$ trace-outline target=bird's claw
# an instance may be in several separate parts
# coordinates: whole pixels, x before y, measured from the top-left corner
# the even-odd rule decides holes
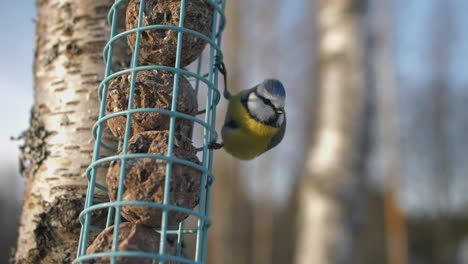
[[[208,149],[214,150],[221,149],[224,145],[224,143],[223,143],[212,142],[208,144]]]
[[[227,71],[226,70],[225,64],[222,62],[218,63],[215,64],[216,67],[219,71],[220,72],[224,75],[226,75]]]

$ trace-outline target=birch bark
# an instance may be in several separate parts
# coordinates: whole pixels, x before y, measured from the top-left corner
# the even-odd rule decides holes
[[[303,174],[303,181],[300,185],[299,204],[298,236],[295,264],[323,263],[356,263],[357,242],[360,219],[363,214],[364,174],[366,123],[367,88],[365,72],[366,62],[365,58],[364,17],[367,1],[357,0],[320,0],[316,8],[318,31],[317,42],[317,97],[313,112],[317,115],[313,124],[314,130]]]
[[[30,264],[71,263],[76,253],[80,227],[78,216],[83,207],[86,188],[86,180],[84,173],[91,160],[94,142],[91,133],[91,129],[98,116],[99,103],[97,93],[98,84],[103,79],[104,67],[102,56],[102,49],[108,39],[109,31],[106,21],[108,11],[113,0],[37,0],[38,14],[36,24],[36,45],[34,67],[34,106],[29,130],[24,133],[25,144],[22,157],[24,173],[28,178],[20,223],[18,244],[13,263],[21,264],[25,263]]]

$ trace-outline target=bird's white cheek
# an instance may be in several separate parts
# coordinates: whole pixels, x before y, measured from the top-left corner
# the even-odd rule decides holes
[[[275,114],[274,110],[270,107],[258,102],[249,102],[249,110],[252,115],[258,119],[262,121],[266,121],[273,117]]]

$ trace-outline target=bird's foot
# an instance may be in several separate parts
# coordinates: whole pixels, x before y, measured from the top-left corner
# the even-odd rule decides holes
[[[219,72],[223,74],[223,76],[227,74],[226,68],[224,63],[222,62],[217,63],[215,64],[216,68],[220,71]]]
[[[220,143],[212,142],[208,144],[208,149],[214,150],[221,149],[224,145],[224,143]]]

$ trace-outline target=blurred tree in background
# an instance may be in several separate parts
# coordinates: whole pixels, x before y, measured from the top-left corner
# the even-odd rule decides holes
[[[314,16],[317,20],[316,74],[316,81],[312,83],[316,89],[316,97],[311,104],[311,112],[316,115],[307,156],[305,160],[304,172],[300,183],[298,239],[295,264],[320,263],[360,263],[358,256],[366,196],[365,164],[367,160],[368,133],[369,129],[368,106],[369,87],[367,83],[366,57],[368,48],[365,37],[365,13],[367,9],[367,0],[324,0],[317,3]]]

